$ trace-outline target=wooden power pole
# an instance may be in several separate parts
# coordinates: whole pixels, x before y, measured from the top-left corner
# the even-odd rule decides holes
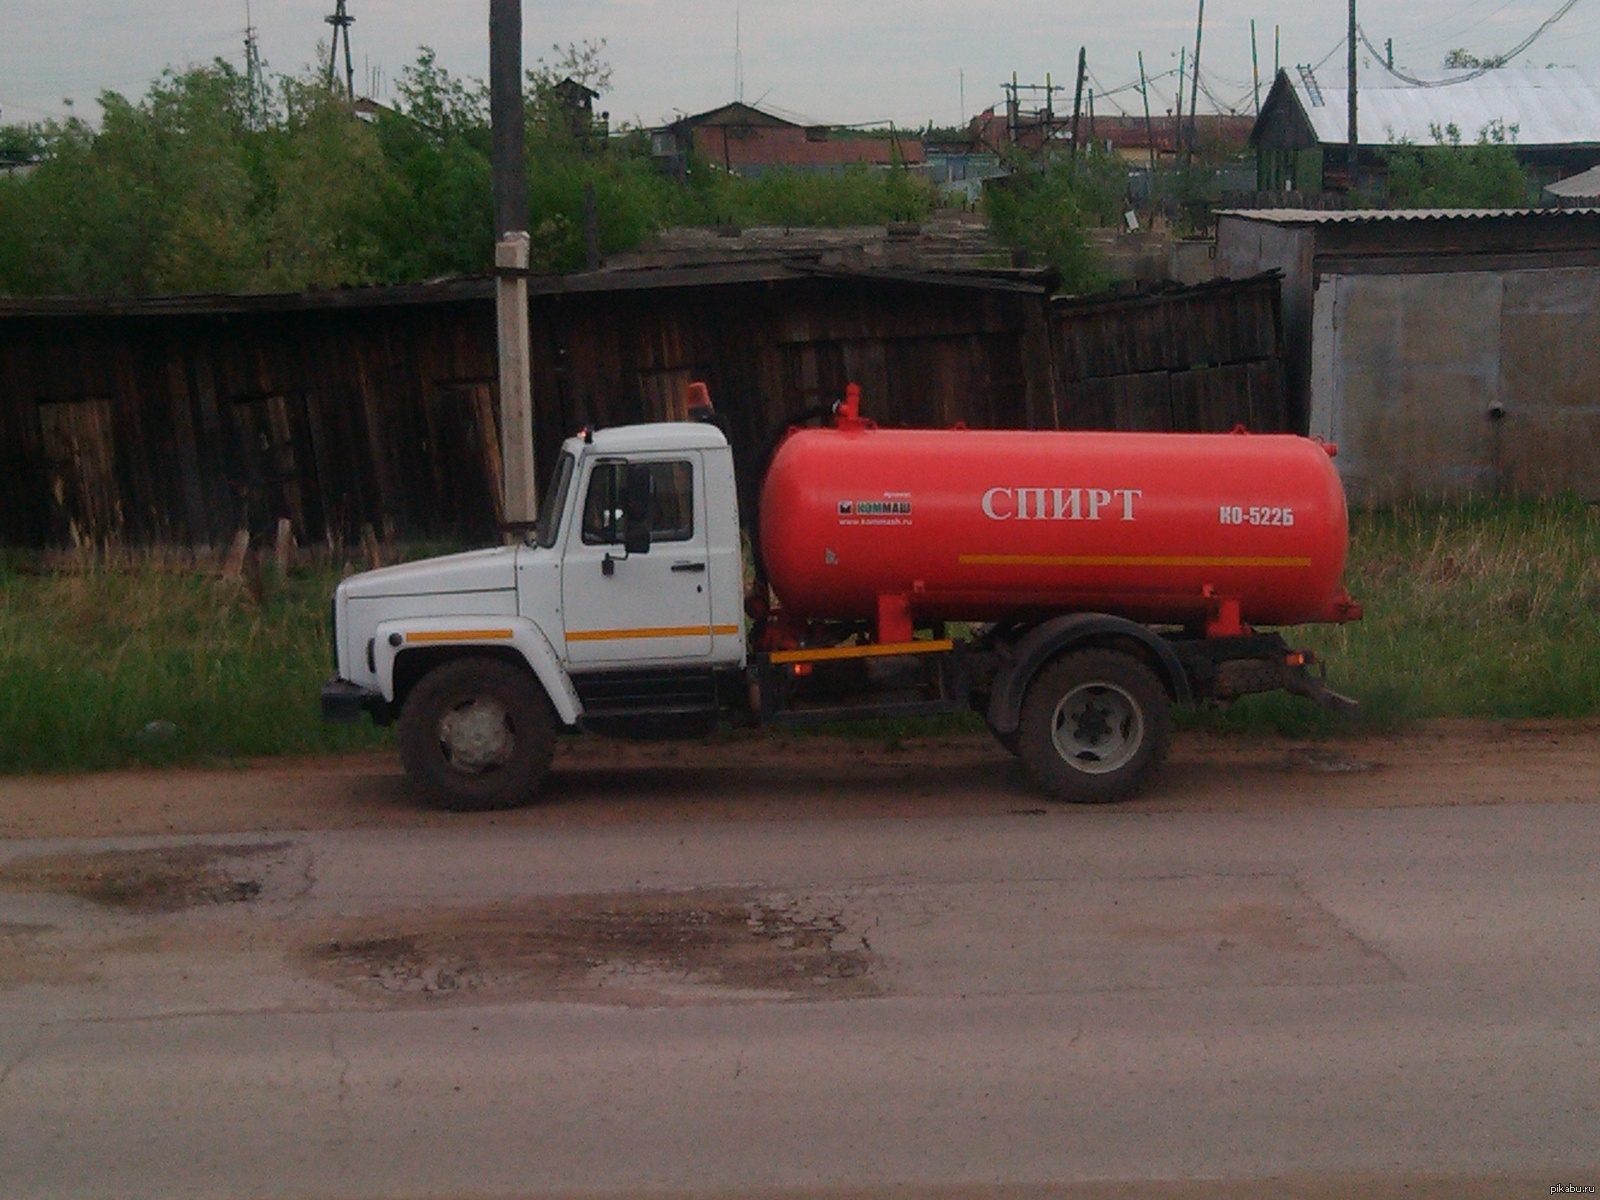
[[[1185,161],[1186,165],[1192,163],[1197,133],[1197,107],[1200,78],[1200,68],[1204,13],[1204,0],[1199,0],[1195,52],[1192,65],[1190,116],[1191,131],[1188,140]]]
[[[529,365],[530,352],[527,271],[530,259],[522,81],[522,0],[490,0],[489,25],[493,195],[496,239],[495,266],[500,272],[496,287],[502,455],[503,520],[509,527],[530,526],[536,519],[537,497],[534,462],[533,413]]]
[[[1349,0],[1348,45],[1348,146],[1347,153],[1349,177],[1349,188],[1352,192],[1356,190],[1359,152],[1357,85],[1357,17],[1356,0]]]
[[[1072,155],[1075,159],[1078,152],[1083,97],[1086,79],[1086,47],[1080,47],[1071,131],[1072,147]]]

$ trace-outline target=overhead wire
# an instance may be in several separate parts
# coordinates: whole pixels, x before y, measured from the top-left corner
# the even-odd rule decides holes
[[[1531,34],[1516,46],[1503,54],[1490,56],[1483,65],[1458,76],[1437,80],[1423,80],[1388,65],[1386,56],[1378,51],[1362,28],[1358,26],[1357,33],[1360,40],[1374,56],[1385,72],[1412,86],[1422,88],[1436,88],[1454,86],[1477,79],[1513,60],[1525,51],[1574,8],[1579,0],[1566,0],[1563,4]]]

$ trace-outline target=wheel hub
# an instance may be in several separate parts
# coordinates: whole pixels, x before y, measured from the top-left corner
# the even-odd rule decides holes
[[[514,748],[514,738],[506,708],[492,698],[478,698],[468,701],[444,714],[440,720],[438,732],[442,752],[453,767],[466,773],[478,774],[505,765],[511,760]]]
[[[1106,774],[1120,769],[1136,755],[1144,737],[1142,710],[1127,691],[1113,684],[1101,682],[1080,685],[1064,696],[1053,714],[1051,737],[1057,753],[1077,769],[1090,774]]]

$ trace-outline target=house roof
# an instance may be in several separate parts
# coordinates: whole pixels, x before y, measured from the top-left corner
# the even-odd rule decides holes
[[[1566,199],[1584,199],[1600,197],[1600,165],[1589,170],[1549,185],[1545,188],[1545,192],[1553,196]]]
[[[1426,146],[1436,143],[1435,130],[1456,126],[1463,142],[1472,142],[1497,123],[1504,126],[1509,139],[1521,147],[1600,146],[1600,71],[1582,68],[1500,68],[1480,74],[1470,71],[1447,71],[1416,74],[1431,86],[1419,87],[1385,76],[1357,81],[1358,141],[1367,147],[1403,142]],[[1277,77],[1251,136],[1256,143],[1266,123],[1281,117],[1281,106],[1292,105],[1321,145],[1343,145],[1348,137],[1348,87],[1340,80],[1294,79],[1284,70]]]
[[[673,122],[673,126],[708,127],[743,127],[804,128],[794,123],[742,102],[733,102],[699,114],[684,116]]]

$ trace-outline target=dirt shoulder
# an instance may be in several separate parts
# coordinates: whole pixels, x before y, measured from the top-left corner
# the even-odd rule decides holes
[[[410,790],[394,753],[268,760],[232,768],[122,771],[76,776],[0,777],[0,838],[72,838],[325,829],[453,827],[471,822],[507,826],[880,817],[905,819],[1047,808],[1019,765],[985,734],[887,744],[852,738],[749,735],[704,742],[640,744],[577,737],[562,744],[542,802],[506,813],[458,816],[429,809]],[[1516,722],[1444,721],[1429,723],[1402,736],[1326,741],[1179,734],[1169,764],[1149,793],[1118,808],[1144,812],[1273,810],[1304,806],[1389,807],[1600,800],[1600,722]]]

